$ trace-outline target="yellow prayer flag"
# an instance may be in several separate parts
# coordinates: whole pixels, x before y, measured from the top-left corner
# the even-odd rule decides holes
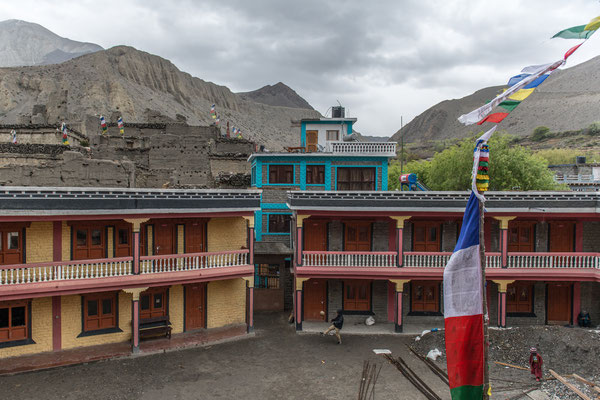
[[[534,91],[534,87],[530,89],[521,89],[519,90],[514,94],[510,96],[509,95],[509,99],[517,101],[522,101],[530,95]]]
[[[600,16],[598,16],[590,21],[585,27],[584,30],[588,30],[592,31],[596,30],[600,28]]]

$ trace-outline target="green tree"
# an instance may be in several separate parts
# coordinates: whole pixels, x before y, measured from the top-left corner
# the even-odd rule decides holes
[[[541,141],[546,138],[550,130],[548,127],[543,126],[539,126],[535,128],[531,137],[531,140],[536,141]]]
[[[416,174],[420,182],[425,183],[427,179],[428,172],[430,167],[430,162],[423,160],[414,160],[410,161],[404,165],[404,174],[412,173]],[[388,184],[389,190],[401,190],[400,185],[399,178],[401,174],[400,169],[400,162],[396,161],[391,163],[388,172]]]
[[[504,190],[555,190],[565,188],[554,181],[553,174],[547,167],[548,163],[544,158],[533,154],[530,150],[514,143],[514,139],[507,135],[496,135],[490,141],[490,189],[495,191]],[[471,176],[475,138],[468,138],[455,145],[435,154],[431,161],[412,162],[415,168],[419,168],[419,179],[432,190],[468,190],[471,186]],[[399,173],[399,166],[390,168],[389,182],[397,181]],[[409,162],[404,171],[415,172],[417,169],[409,170]]]

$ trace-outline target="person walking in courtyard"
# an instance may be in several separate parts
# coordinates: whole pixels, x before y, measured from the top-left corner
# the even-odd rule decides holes
[[[542,377],[542,370],[543,360],[541,356],[537,351],[536,347],[530,347],[530,354],[529,363],[531,371],[531,374],[535,375],[537,381],[539,382]]]
[[[331,320],[332,324],[326,331],[322,333],[322,335],[326,335],[330,333],[331,331],[335,330],[335,334],[338,340],[338,344],[341,344],[342,342],[340,334],[340,330],[342,329],[343,323],[343,319],[342,310],[338,308],[336,317]]]

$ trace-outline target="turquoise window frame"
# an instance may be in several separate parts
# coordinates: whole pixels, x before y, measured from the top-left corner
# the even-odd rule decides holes
[[[374,168],[375,170],[375,179],[376,177],[375,186],[375,191],[382,191],[382,189],[378,188],[377,178],[378,172],[379,174],[382,170],[382,166],[372,165],[335,165],[335,172],[334,181],[335,187],[334,185],[336,191],[338,190],[337,186],[337,182],[338,168]],[[383,174],[382,176],[382,184],[383,182]]]
[[[302,190],[306,190],[306,186],[313,186],[326,187],[327,185],[327,173],[328,163],[324,162],[316,162],[314,163],[305,163],[300,167],[304,169],[304,173],[303,176],[301,173],[301,178],[304,177],[303,181],[300,181],[304,184],[301,188]],[[324,167],[324,182],[326,183],[320,184],[309,184],[306,179],[307,173],[307,167],[310,166],[315,166],[315,165]]]
[[[302,186],[299,184],[301,183],[296,181],[296,168],[299,168],[300,164],[301,163],[289,163],[276,162],[272,163],[265,163],[268,167],[272,165],[292,165],[293,167],[293,183],[272,183],[269,181],[270,177],[270,173],[267,173],[267,183],[263,183],[264,186]]]

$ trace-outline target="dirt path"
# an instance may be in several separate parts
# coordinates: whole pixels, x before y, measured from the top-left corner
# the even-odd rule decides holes
[[[376,389],[376,399],[425,399],[386,359],[371,352],[373,348],[388,348],[397,356],[401,356],[433,387],[446,399],[450,395],[439,379],[433,375],[407,350],[405,343],[412,341],[412,337],[396,336],[343,336],[343,344],[338,346],[334,337],[322,337],[318,335],[297,335],[284,314],[258,314],[256,318],[256,337],[212,346],[141,357],[122,359],[11,376],[1,377],[2,398],[11,399],[116,399],[238,399],[351,399],[356,398],[363,360],[368,360],[382,366]]]

